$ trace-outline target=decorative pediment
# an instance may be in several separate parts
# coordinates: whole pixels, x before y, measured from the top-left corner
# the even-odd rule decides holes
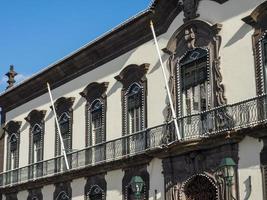
[[[244,18],[242,20],[246,23],[257,29],[267,29],[267,19],[266,21],[267,13],[267,1],[265,1],[265,2],[259,5],[251,14]]]
[[[100,83],[94,82],[92,83],[90,83],[81,93],[80,91],[80,95],[86,99],[89,103],[91,103],[96,99],[100,98],[104,98],[106,97],[106,93],[109,83],[107,82]]]
[[[116,80],[122,83],[124,88],[128,88],[133,82],[143,82],[146,80],[146,76],[145,76],[149,68],[149,65],[151,64],[145,63],[141,65],[137,65],[133,64],[128,66],[121,71],[119,75],[115,77]]]
[[[10,135],[14,133],[18,133],[20,129],[22,122],[20,121],[9,121],[5,126],[3,129],[9,134],[10,134]]]
[[[35,124],[39,124],[43,121],[46,114],[46,110],[32,110],[25,119],[28,123],[30,123],[31,126]]]
[[[71,111],[73,105],[75,100],[75,97],[71,97],[67,98],[66,97],[62,97],[58,99],[57,99],[55,103],[54,103],[57,114],[60,114],[64,112]]]
[[[171,55],[175,54],[176,56],[180,57],[186,53],[186,52],[198,47],[208,47],[213,43],[217,43],[217,48],[219,48],[221,43],[221,37],[218,35],[222,27],[222,25],[220,24],[216,24],[212,25],[206,22],[199,20],[194,20],[186,23],[179,28],[173,35],[169,41],[166,47],[163,51]]]

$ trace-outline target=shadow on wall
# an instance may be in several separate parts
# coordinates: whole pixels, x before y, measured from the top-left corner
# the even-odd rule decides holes
[[[249,200],[249,199],[251,195],[252,189],[251,180],[251,176],[250,176],[244,181],[245,189],[245,195],[246,193],[244,200]]]
[[[160,61],[158,59],[158,61],[148,74],[151,74],[155,71],[161,67]],[[165,63],[169,57],[169,55],[165,53],[162,57],[163,64],[164,63]]]
[[[82,97],[80,97],[78,101],[74,106],[73,109],[74,111],[79,108],[79,107],[83,105],[84,101],[85,102],[87,101]]]
[[[229,0],[225,3],[223,4],[219,4],[215,2],[213,2],[209,0],[204,0],[206,1],[200,1],[200,7],[202,7],[202,11],[204,9],[209,9],[209,15],[213,17],[211,18],[217,19],[216,23],[220,23],[229,19],[233,17],[248,11],[249,10],[251,10],[251,13],[253,9],[254,9],[263,2],[266,0]],[[242,6],[241,4],[242,1]]]
[[[46,118],[45,117],[45,122],[49,121],[54,115],[52,110],[50,110]]]
[[[135,50],[133,50],[119,57],[117,63],[113,63],[111,64],[115,67],[109,67],[109,65],[105,63],[105,67],[101,66],[103,67],[94,70],[92,71],[98,70],[98,72],[94,74],[93,80],[91,80],[85,75],[79,77],[79,80],[75,79],[75,84],[70,84],[69,82],[66,88],[66,86],[60,90],[57,90],[57,94],[56,96],[54,90],[52,90],[52,95],[53,93],[54,100],[71,92],[74,91],[80,92],[78,90],[84,87],[88,84],[92,82],[97,81],[106,77],[111,74],[118,73],[122,70],[124,66],[127,62],[131,56],[134,51]],[[50,100],[48,94],[49,93],[47,93],[38,98],[38,100],[33,100],[29,102],[27,106],[23,106],[23,105],[17,108],[16,109],[12,114],[8,116],[8,119],[12,119],[16,116],[24,114],[30,112],[28,111],[44,105],[47,104],[51,105],[50,104]],[[75,109],[76,109],[83,104],[81,103],[76,105]],[[47,116],[46,120],[50,119]],[[108,81],[110,80],[106,80],[104,81]],[[46,108],[41,108],[44,109]]]
[[[20,132],[24,132],[29,126],[29,123],[27,122],[25,122],[22,126],[20,130]]]
[[[121,88],[122,84],[118,81],[116,81],[107,93],[107,97],[111,96],[113,94],[120,88]]]
[[[224,47],[228,47],[237,42],[246,36],[253,28],[250,26],[246,24],[243,24],[239,29],[226,44]]]

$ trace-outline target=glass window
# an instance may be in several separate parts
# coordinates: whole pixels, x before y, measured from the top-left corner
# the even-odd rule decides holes
[[[207,54],[206,50],[200,49],[196,49],[196,50],[189,52],[182,60],[180,64],[181,66],[181,79],[182,99],[183,115],[189,115],[204,111],[208,109],[207,102],[207,90],[208,84],[207,79],[208,81],[207,68]]]
[[[142,92],[141,87],[136,84],[132,85],[127,96],[127,100],[128,106],[127,104],[128,112],[128,132],[129,134],[137,132],[141,130],[142,128],[142,119],[141,115],[142,111]]]
[[[66,153],[70,152],[71,150],[71,142],[70,125],[70,117],[67,113],[63,113],[59,119],[59,123],[62,137],[64,145],[64,146]]]
[[[98,100],[97,100],[92,104],[91,109],[91,128],[93,145],[103,142],[103,138],[102,137],[103,133],[102,118],[102,103]]]
[[[103,195],[104,197],[103,191],[100,187],[96,185],[97,186],[93,186],[90,190],[89,195],[89,199],[87,200],[103,200]]]

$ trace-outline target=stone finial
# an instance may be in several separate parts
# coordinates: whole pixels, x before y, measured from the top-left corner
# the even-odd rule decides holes
[[[14,86],[14,84],[16,81],[15,82],[15,77],[17,74],[14,70],[14,66],[12,65],[10,65],[10,69],[8,73],[4,74],[8,77],[8,82],[7,80],[8,85],[6,89],[8,89]]]

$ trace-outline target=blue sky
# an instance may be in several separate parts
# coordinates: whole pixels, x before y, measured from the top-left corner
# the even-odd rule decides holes
[[[139,12],[147,8],[151,0],[57,0],[1,0],[0,3],[0,68],[0,91],[3,91],[7,85],[4,74],[8,71],[10,63],[14,65],[16,70],[19,74],[17,78],[18,82],[32,75],[48,65],[72,52],[87,43],[129,18]]]

